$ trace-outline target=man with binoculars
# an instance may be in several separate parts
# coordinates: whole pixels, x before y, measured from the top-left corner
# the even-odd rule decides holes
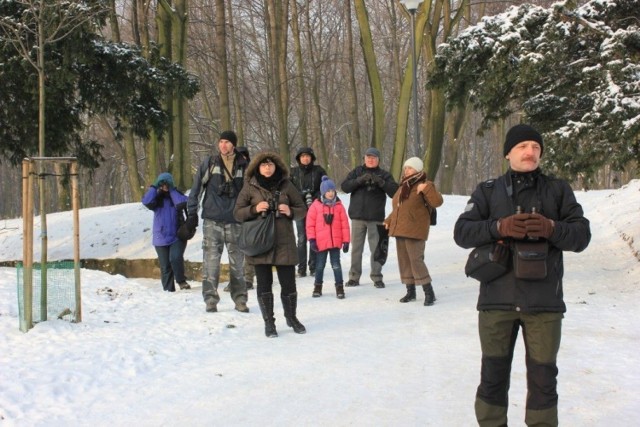
[[[563,296],[563,251],[580,252],[588,246],[591,237],[589,221],[584,217],[583,210],[567,182],[542,173],[539,164],[545,147],[542,136],[534,127],[519,123],[507,132],[502,153],[509,162],[509,169],[504,175],[479,184],[454,226],[454,240],[463,248],[481,247],[493,243],[504,245],[511,251],[506,270],[500,274],[481,279],[478,301],[478,327],[482,354],[480,384],[477,389],[475,403],[476,418],[480,426],[507,425],[508,419],[510,376],[516,341],[520,329],[524,339],[527,385],[525,423],[529,426],[558,426],[557,355],[560,347],[562,323],[566,306]]]
[[[233,212],[238,195],[243,186],[245,171],[248,165],[245,157],[236,154],[237,135],[229,130],[221,133],[218,142],[218,154],[209,156],[203,161],[195,175],[187,206],[188,214],[186,222],[194,231],[198,224],[198,209],[202,199],[203,237],[203,278],[202,293],[207,312],[216,312],[220,298],[217,290],[219,282],[221,258],[225,244],[228,252],[230,276],[229,289],[237,311],[242,312],[249,312],[247,305],[247,291],[244,276],[244,256],[237,246],[241,225],[234,219]]]

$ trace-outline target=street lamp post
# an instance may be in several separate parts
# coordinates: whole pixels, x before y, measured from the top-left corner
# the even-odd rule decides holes
[[[416,39],[416,31],[415,16],[418,8],[422,2],[422,0],[400,0],[400,3],[404,5],[411,14],[412,32],[411,44],[412,46],[412,79],[413,81],[412,86],[413,108],[414,121],[415,151],[415,155],[420,156],[421,154],[421,145],[420,132],[418,108],[417,81],[417,62]]]

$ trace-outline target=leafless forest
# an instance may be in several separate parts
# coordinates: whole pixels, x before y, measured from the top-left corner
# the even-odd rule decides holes
[[[88,121],[85,135],[101,142],[105,161],[92,173],[84,169],[80,182],[82,208],[138,201],[143,190],[161,170],[177,171],[177,183],[186,190],[191,186],[191,175],[202,159],[214,149],[219,131],[232,128],[252,153],[276,149],[291,162],[300,146],[313,146],[319,161],[338,183],[361,159],[362,152],[371,145],[383,149],[382,165],[398,176],[403,157],[417,155],[424,158],[431,175],[445,194],[469,194],[478,182],[503,172],[501,150],[504,132],[518,117],[512,117],[479,136],[480,120],[473,111],[446,111],[441,93],[425,89],[424,83],[438,44],[479,21],[482,16],[496,14],[521,1],[427,0],[416,13],[417,83],[421,142],[416,144],[413,130],[411,88],[411,14],[396,0],[110,0],[113,20],[102,30],[105,37],[142,46],[172,43],[171,55],[200,80],[201,89],[194,99],[172,111],[186,120],[175,123],[171,134],[154,141],[135,139],[116,140],[108,117]],[[0,218],[21,217],[21,170],[3,160],[0,166]],[[575,177],[575,187],[604,188],[623,184],[633,175],[603,169],[593,181],[586,183]],[[70,209],[56,184],[55,171],[45,179],[51,211]],[[184,156],[186,167],[175,169],[174,162]],[[150,158],[151,146],[157,147],[157,155]],[[179,145],[180,134],[186,137],[186,142]],[[179,32],[187,36],[180,42]]]

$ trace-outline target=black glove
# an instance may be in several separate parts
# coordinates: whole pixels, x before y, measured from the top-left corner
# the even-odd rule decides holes
[[[342,251],[345,253],[347,253],[349,249],[349,244],[350,243],[346,242],[344,243],[343,243],[342,247]]]
[[[534,213],[535,214],[530,214],[529,219],[525,220],[526,232],[529,237],[536,238],[543,238],[547,239],[553,234],[554,230],[554,222],[540,214]]]
[[[503,237],[512,237],[518,239],[522,239],[527,235],[526,221],[531,215],[522,213],[505,217],[499,220],[498,225],[498,233]]]
[[[356,178],[356,182],[359,186],[363,186],[367,185],[372,181],[372,177],[370,173],[366,173]]]
[[[382,188],[385,184],[385,180],[380,176],[375,174],[371,174],[371,178],[374,184]]]
[[[318,252],[318,248],[317,244],[316,239],[310,239],[309,242],[311,251],[316,252]]]
[[[199,216],[190,214],[187,217],[185,224],[189,230],[190,231],[194,233],[198,225],[198,217]]]

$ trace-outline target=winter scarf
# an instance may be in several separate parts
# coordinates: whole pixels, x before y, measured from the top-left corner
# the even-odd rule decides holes
[[[335,206],[336,203],[338,199],[336,194],[332,199],[325,198],[325,196],[323,195],[321,196],[322,202],[323,204],[330,207]]]
[[[259,171],[256,174],[256,178],[260,186],[267,190],[272,192],[278,189],[279,185],[282,180],[283,176],[282,172],[277,166],[274,174],[270,177],[266,177],[261,175]]]
[[[400,198],[400,202],[406,200],[409,196],[411,192],[411,188],[418,182],[425,180],[426,176],[424,172],[420,172],[403,178],[400,184],[401,190]]]

